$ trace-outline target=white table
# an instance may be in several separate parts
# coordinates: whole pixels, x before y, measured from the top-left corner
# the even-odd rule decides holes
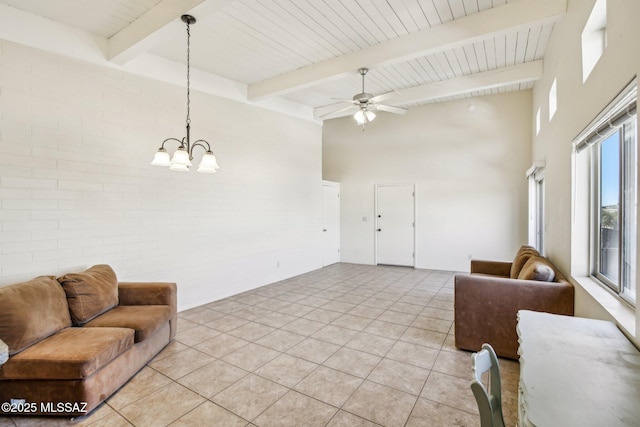
[[[519,425],[525,427],[595,427],[640,426],[640,353],[613,323],[605,321],[565,316],[522,310],[518,312],[518,333],[520,346]]]

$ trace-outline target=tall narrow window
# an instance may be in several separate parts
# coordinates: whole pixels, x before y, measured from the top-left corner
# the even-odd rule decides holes
[[[592,169],[591,190],[593,231],[590,240],[592,244],[591,272],[593,276],[629,302],[636,303],[636,257],[637,235],[637,121],[636,105],[637,93],[635,79],[594,122],[594,123],[575,140],[575,149],[579,156],[581,152],[590,153]]]
[[[636,178],[637,174],[636,159],[636,118],[629,118],[622,125],[597,144],[599,150],[596,163],[598,179],[598,202],[596,214],[598,226],[596,256],[596,276],[628,300],[635,301],[636,293],[635,279],[636,275]]]
[[[544,211],[545,190],[544,181],[544,173],[545,161],[536,161],[531,168],[527,171],[527,175],[529,182],[529,244],[535,247],[540,253],[544,253],[544,230],[545,226]]]
[[[596,212],[598,224],[598,245],[596,257],[597,273],[602,279],[607,281],[610,285],[618,290],[620,257],[620,218],[621,214],[620,193],[621,188],[620,161],[621,148],[620,139],[621,131],[617,131],[599,143],[599,159],[597,167],[599,200]]]
[[[536,247],[540,253],[544,253],[544,229],[545,225],[544,214],[544,201],[545,197],[544,176],[543,176],[536,179],[536,211],[537,209],[536,218],[536,234],[535,239]]]

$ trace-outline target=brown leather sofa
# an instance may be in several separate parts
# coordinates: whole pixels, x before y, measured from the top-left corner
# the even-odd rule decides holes
[[[171,341],[177,331],[176,283],[154,283],[118,282],[115,274],[109,265],[96,265],[83,272],[68,274],[61,277],[41,276],[25,282],[0,288],[0,339],[9,346],[9,360],[0,367],[0,415],[29,415],[36,414],[70,416],[86,415],[119,388]]]
[[[543,257],[531,246],[522,246],[516,255],[513,262],[471,260],[471,274],[459,274],[455,276],[455,313],[455,347],[478,352],[484,342],[489,343],[499,356],[517,359],[518,339],[516,330],[518,310],[522,309],[566,315],[574,315],[574,288],[549,260]]]

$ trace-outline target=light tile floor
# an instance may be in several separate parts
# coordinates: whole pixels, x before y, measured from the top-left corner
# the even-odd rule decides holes
[[[74,419],[14,417],[0,419],[0,427],[41,425],[142,426],[363,426],[479,426],[476,404],[470,389],[472,353],[458,350],[453,346],[453,272],[394,267],[336,264],[321,269],[179,313],[177,338],[105,403],[86,417]],[[517,417],[517,389],[519,366],[515,361],[500,359],[506,424],[514,427]]]

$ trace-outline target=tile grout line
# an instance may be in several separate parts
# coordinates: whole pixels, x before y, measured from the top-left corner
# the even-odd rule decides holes
[[[405,425],[409,422],[421,399],[459,411],[470,413],[461,407],[435,401],[421,396],[434,372],[455,378],[459,377],[433,369],[442,355],[454,355],[455,349],[451,348],[454,325],[447,312],[452,312],[453,282],[454,271],[403,269],[398,267],[364,266],[353,264],[337,264],[267,285],[183,311],[179,315],[178,335],[202,326],[218,333],[201,341],[194,340],[200,332],[193,331],[191,336],[176,337],[175,342],[180,345],[164,358],[152,359],[147,366],[172,382],[127,403],[122,409],[173,383],[185,388],[205,400],[179,416],[168,424],[179,420],[209,402],[251,424],[292,391],[336,410],[325,424],[329,424],[342,412],[379,425],[371,416],[349,411],[343,408],[367,382],[416,398],[406,415]],[[284,392],[249,421],[237,412],[211,400],[251,374],[283,388]],[[324,367],[358,379],[360,384],[348,393],[339,407],[322,399],[297,389],[298,385]],[[231,382],[208,397],[179,381],[186,377],[217,362],[225,363],[245,373]],[[374,380],[371,376],[385,361],[390,361],[406,367],[428,371],[419,390],[413,391],[383,379]],[[313,368],[299,377],[294,375],[295,383],[270,379],[275,377],[266,370],[258,372],[284,355],[314,364]],[[192,349],[211,360],[200,366],[197,358],[192,359],[194,368],[174,379],[150,364],[175,356]],[[350,368],[334,367],[325,364],[339,352],[347,351],[378,358],[364,376],[356,375]],[[310,338],[337,347],[321,363],[288,353]],[[222,359],[253,344],[274,354],[249,369]],[[435,352],[429,370],[423,364],[412,363],[411,358],[399,358],[388,354],[400,344]],[[223,336],[245,341],[243,345],[223,354],[214,356],[198,345]],[[344,329],[348,334],[329,342],[330,336],[314,336],[329,326]],[[224,331],[215,328],[215,321],[226,318],[245,322]],[[388,324],[397,328],[384,335],[371,326],[375,322],[381,328]],[[264,339],[275,332],[285,333],[270,347]],[[363,346],[366,334],[379,338],[374,347]],[[132,422],[105,401],[106,405],[128,422]],[[444,322],[449,322],[447,332],[441,332]],[[458,362],[450,356],[445,365]],[[312,321],[322,325],[314,330]],[[421,341],[421,337],[430,337],[428,341]],[[383,307],[377,300],[386,301]],[[387,372],[394,372],[390,364]],[[413,335],[406,335],[408,331],[413,331]]]

